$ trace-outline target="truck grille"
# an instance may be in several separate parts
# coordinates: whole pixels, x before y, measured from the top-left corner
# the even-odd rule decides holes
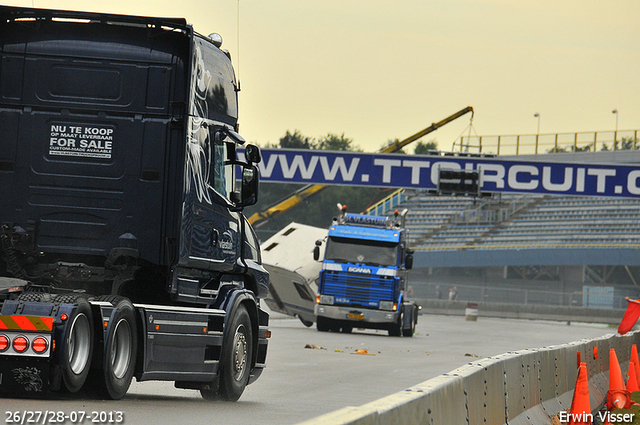
[[[360,305],[377,308],[379,301],[390,301],[394,300],[394,279],[375,275],[367,275],[351,273],[324,272],[323,294],[330,295],[334,295],[336,304]]]

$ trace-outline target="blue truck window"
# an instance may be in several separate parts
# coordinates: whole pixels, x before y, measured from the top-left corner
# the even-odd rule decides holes
[[[334,261],[361,264],[365,264],[375,266],[397,266],[398,243],[385,242],[360,240],[340,237],[330,237],[326,248],[325,259]]]

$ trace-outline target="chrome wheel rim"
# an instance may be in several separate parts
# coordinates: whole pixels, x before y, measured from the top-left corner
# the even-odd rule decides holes
[[[239,381],[242,377],[246,368],[247,358],[248,357],[247,348],[246,330],[244,325],[240,325],[236,330],[234,337],[233,348],[233,357],[234,379]]]
[[[74,374],[79,375],[84,371],[89,360],[90,353],[91,335],[89,320],[85,314],[82,313],[77,315],[74,319],[70,329],[67,341],[68,353],[68,364],[70,369]]]
[[[124,319],[120,319],[116,325],[113,335],[113,341],[110,350],[110,363],[112,367],[113,373],[116,378],[120,379],[124,377],[130,364],[132,348],[131,335],[131,329],[129,323]]]

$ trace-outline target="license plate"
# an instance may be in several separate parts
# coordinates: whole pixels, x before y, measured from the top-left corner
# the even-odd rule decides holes
[[[348,319],[352,319],[363,320],[364,318],[364,314],[359,314],[349,313],[347,316]]]

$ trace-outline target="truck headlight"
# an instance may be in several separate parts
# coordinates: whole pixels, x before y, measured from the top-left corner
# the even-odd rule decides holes
[[[379,304],[379,308],[382,310],[393,310],[393,301],[380,301]]]
[[[320,295],[320,304],[326,304],[333,305],[334,303],[334,296],[330,295]]]

